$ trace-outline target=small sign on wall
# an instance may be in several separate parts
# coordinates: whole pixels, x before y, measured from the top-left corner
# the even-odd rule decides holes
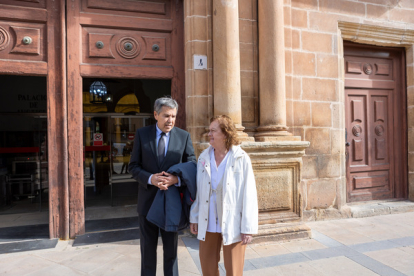
[[[207,56],[199,55],[194,55],[193,58],[194,64],[193,68],[196,70],[200,70],[207,69]]]
[[[93,137],[93,146],[102,146],[103,144],[103,134],[101,133],[95,133]]]

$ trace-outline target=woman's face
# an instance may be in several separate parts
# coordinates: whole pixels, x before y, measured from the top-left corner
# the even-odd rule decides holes
[[[220,148],[225,147],[225,141],[226,137],[224,133],[222,132],[220,127],[218,121],[213,121],[210,125],[208,134],[210,141],[209,141],[211,146],[216,149],[216,148]]]

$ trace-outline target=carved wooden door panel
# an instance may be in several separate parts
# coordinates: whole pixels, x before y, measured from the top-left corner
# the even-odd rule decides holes
[[[347,202],[386,199],[405,196],[404,190],[405,182],[404,172],[405,134],[405,102],[403,93],[402,52],[383,49],[361,47],[345,44],[345,104],[347,143]]]
[[[47,75],[47,60],[48,60],[46,48],[47,44],[47,28],[48,18],[45,0],[31,1],[15,1],[0,1],[0,69],[2,73],[18,74],[25,73],[36,75]],[[37,11],[32,13],[29,12],[30,9]],[[23,41],[25,37],[28,41]]]

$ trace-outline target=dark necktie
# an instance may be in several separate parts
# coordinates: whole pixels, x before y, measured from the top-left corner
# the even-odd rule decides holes
[[[163,137],[165,136],[165,133],[162,132],[158,143],[158,161],[160,165],[161,165],[164,159],[165,151],[165,141]]]

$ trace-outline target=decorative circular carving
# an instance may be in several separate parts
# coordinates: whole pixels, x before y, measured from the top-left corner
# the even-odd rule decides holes
[[[381,125],[377,125],[375,128],[375,132],[377,136],[382,136],[384,134],[385,130],[383,126]]]
[[[22,39],[22,43],[25,45],[30,45],[32,42],[32,38],[28,36],[26,36]]]
[[[140,47],[139,44],[134,38],[130,37],[123,37],[117,42],[117,46],[116,49],[119,55],[123,57],[124,58],[130,59],[134,58],[139,55],[140,51]]]
[[[124,46],[125,50],[130,51],[134,48],[133,47],[132,43],[128,42],[124,44]]]
[[[155,44],[152,46],[152,50],[155,52],[159,51],[160,48],[159,45]]]
[[[0,51],[5,49],[8,45],[10,41],[10,36],[6,29],[0,27]]]
[[[359,125],[355,125],[352,129],[352,134],[353,132],[354,136],[359,137],[361,135],[362,131],[362,127]]]
[[[367,75],[371,75],[373,71],[373,66],[370,64],[367,63],[363,65],[363,70]]]
[[[102,49],[104,47],[104,43],[101,41],[97,41],[96,44],[95,44],[98,49]]]

